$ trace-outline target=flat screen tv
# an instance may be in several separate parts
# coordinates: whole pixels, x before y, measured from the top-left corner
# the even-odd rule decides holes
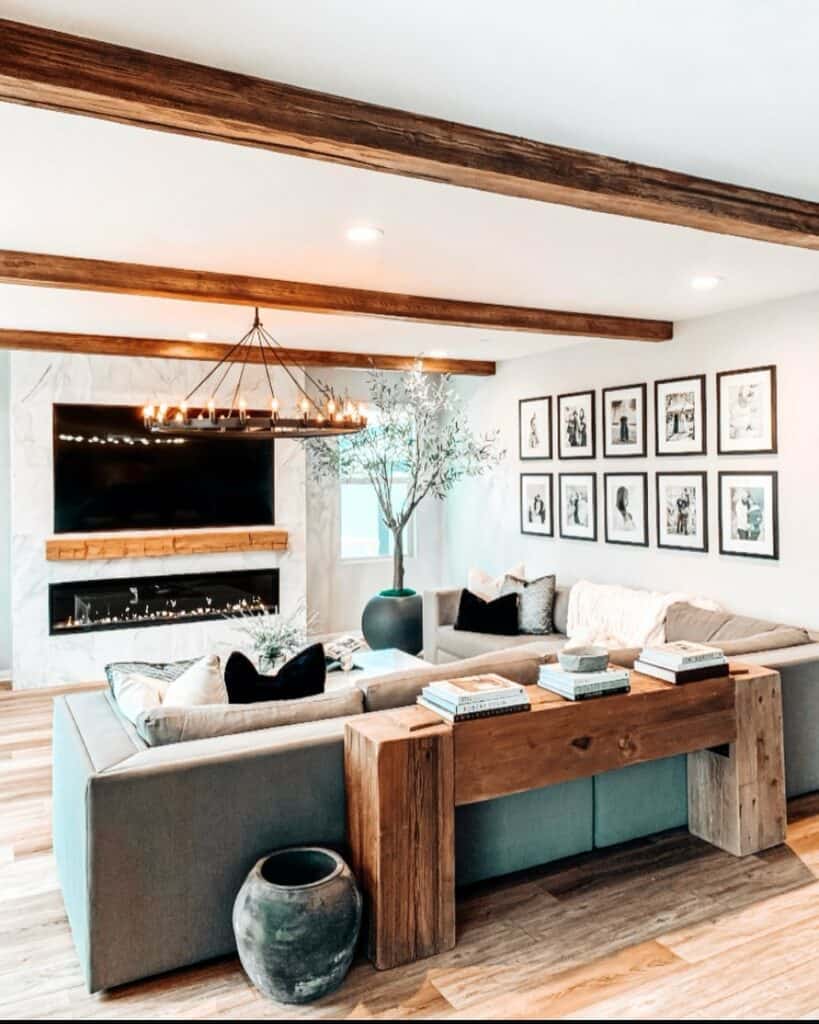
[[[140,407],[56,403],[53,408],[55,527],[56,533],[260,525],[274,523],[274,462],[273,441],[237,441],[193,438],[175,442],[171,437],[150,434],[143,426]]]

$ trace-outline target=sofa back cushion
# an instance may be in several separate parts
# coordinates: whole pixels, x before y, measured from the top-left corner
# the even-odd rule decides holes
[[[502,651],[493,652],[441,665],[418,668],[363,680],[358,684],[363,694],[365,711],[379,711],[413,704],[422,690],[429,682],[487,673],[494,673],[523,685],[536,684],[540,666],[554,656],[549,644],[537,642]]]
[[[687,640],[719,646],[729,655],[735,656],[759,651],[772,650],[809,643],[811,638],[807,630],[752,617],[736,615],[723,611],[707,611],[682,602],[669,606],[666,622],[666,636],[668,641]]]
[[[739,640],[783,629],[794,630],[805,637],[802,642],[809,642],[810,638],[806,630],[795,627],[786,627],[773,621],[735,614],[725,611],[709,611],[681,602],[670,606],[667,613],[666,628],[666,638],[668,642],[679,640],[687,640],[704,643]]]
[[[566,635],[567,631],[568,612],[569,598],[571,586],[556,586],[552,613],[553,623],[553,627],[556,632]]]
[[[217,705],[194,707],[180,707],[162,706],[143,712],[138,718],[136,724],[139,735],[150,746],[155,746],[209,738],[288,725],[359,714],[364,710],[363,695],[357,687],[351,686],[296,700],[280,700],[244,705]]]

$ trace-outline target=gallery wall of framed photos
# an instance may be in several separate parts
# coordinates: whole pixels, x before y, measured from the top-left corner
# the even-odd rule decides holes
[[[716,501],[720,555],[777,560],[779,556],[778,471],[755,466],[742,470],[726,467],[710,472],[696,461],[708,455],[709,374],[695,373],[628,384],[615,384],[579,391],[518,398],[519,457],[528,470],[520,473],[520,533],[564,540],[598,541],[601,533],[605,543],[644,548],[653,542],[658,549],[704,553],[710,551],[709,516],[709,474]],[[712,375],[716,394],[716,448],[718,457],[777,455],[777,368],[771,364],[722,370]],[[618,460],[649,458],[649,419],[653,420],[653,474],[635,464],[634,470],[618,467]],[[553,472],[537,472],[529,463],[552,463],[555,449],[560,468],[556,488]],[[604,467],[602,474],[582,469],[581,462],[597,459],[600,450]]]
[[[534,354],[499,361],[494,377],[455,381],[471,423],[484,429],[498,429],[508,457],[492,474],[459,485],[443,505],[441,580],[456,587],[475,564],[499,574],[522,561],[532,578],[554,571],[565,584],[584,579],[705,595],[740,613],[819,628],[819,609],[811,582],[819,557],[819,500],[817,388],[819,377],[819,291],[759,305],[675,323],[674,340],[657,344],[581,339],[531,339]],[[561,474],[595,474],[597,541],[560,536],[560,478]],[[595,458],[559,458],[558,397],[594,391]],[[606,542],[606,491],[609,496],[609,537],[623,538],[616,506],[619,486],[641,488],[638,481],[606,481],[605,474],[647,474],[648,545]],[[520,460],[518,402],[531,397],[551,397],[551,458]],[[520,474],[552,475],[552,533],[546,536],[520,531]],[[749,428],[743,371],[752,370],[751,382],[773,383],[773,375],[752,368],[775,367],[775,412],[768,423],[766,412]],[[629,450],[641,433],[633,387],[645,384],[646,455],[620,458],[606,453]],[[763,507],[778,545],[754,539]],[[644,522],[639,489],[634,493],[638,524]],[[657,454],[659,419],[661,449],[674,454]],[[662,416],[655,417],[656,391]],[[562,532],[579,532],[576,522]],[[630,490],[625,507],[632,509]]]

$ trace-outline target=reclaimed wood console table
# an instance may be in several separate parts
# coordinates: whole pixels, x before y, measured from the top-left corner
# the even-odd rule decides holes
[[[573,703],[536,686],[527,687],[533,707],[525,712],[449,724],[419,705],[364,715],[346,724],[345,771],[349,839],[354,871],[364,892],[369,915],[369,955],[377,968],[385,969],[446,951],[455,945],[455,807],[593,775],[632,764],[688,753],[689,830],[695,835],[740,857],[784,842],[786,814],[780,680],[777,672],[758,667],[733,665],[731,676],[676,686],[632,672],[630,694]]]

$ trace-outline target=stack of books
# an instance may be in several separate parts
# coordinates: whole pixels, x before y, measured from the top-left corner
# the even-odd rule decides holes
[[[417,699],[418,703],[449,721],[456,722],[514,712],[529,710],[530,702],[524,687],[494,674],[488,674],[447,681],[439,681],[428,684]]]
[[[717,648],[688,641],[677,641],[644,648],[639,658],[634,664],[635,671],[674,684],[679,684],[728,675],[729,671],[728,661],[723,652]]]
[[[615,694],[630,693],[630,674],[628,669],[609,669],[591,672],[566,672],[557,665],[549,664],[540,667],[538,685],[567,699],[575,701]]]

